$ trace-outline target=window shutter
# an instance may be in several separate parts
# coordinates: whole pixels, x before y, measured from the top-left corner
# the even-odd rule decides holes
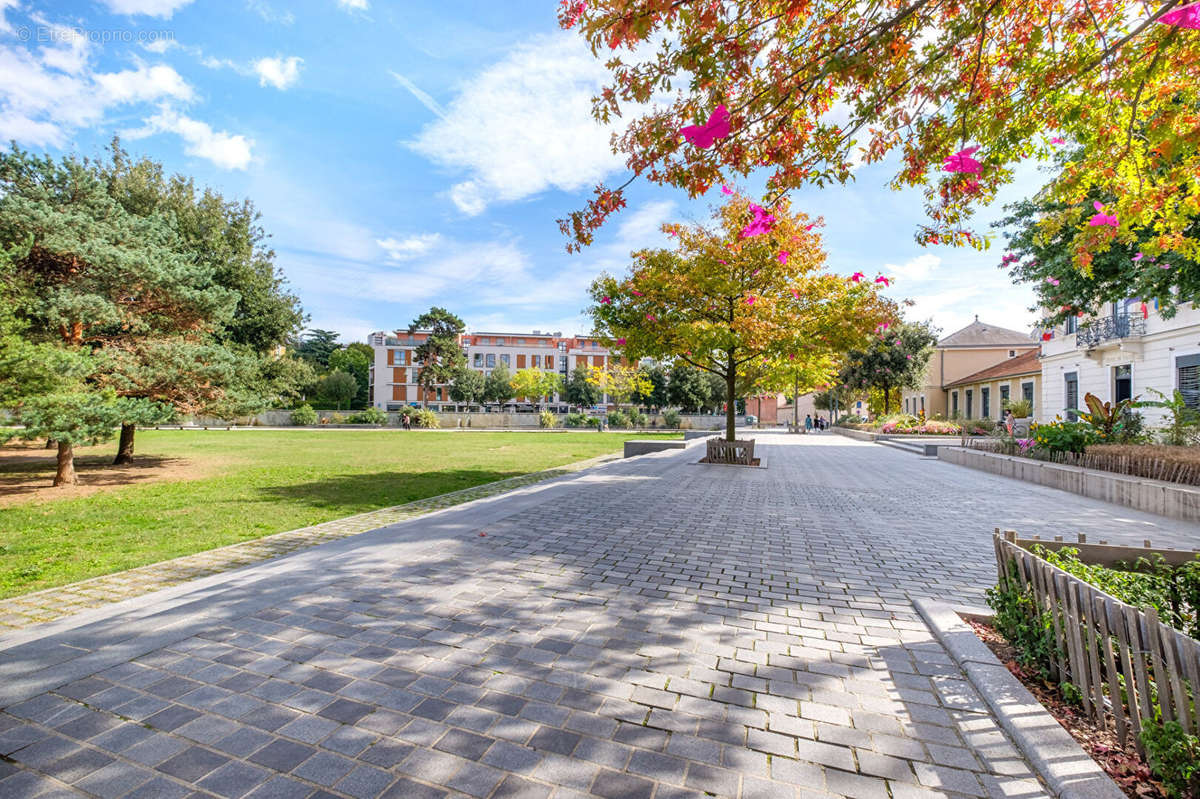
[[[1194,409],[1200,409],[1200,355],[1194,355],[1176,358],[1177,376],[1177,385],[1188,407]]]

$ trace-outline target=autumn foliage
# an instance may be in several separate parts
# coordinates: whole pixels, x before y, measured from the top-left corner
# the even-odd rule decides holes
[[[880,324],[896,320],[896,305],[878,295],[876,284],[823,271],[825,256],[814,222],[802,214],[792,214],[785,199],[778,202],[766,232],[747,236],[764,210],[737,194],[716,212],[712,225],[668,225],[665,229],[677,242],[673,248],[634,252],[630,273],[623,277],[603,275],[593,283],[591,312],[597,331],[629,360],[651,357],[681,361],[721,377],[727,384],[728,435],[731,439],[734,397],[752,390],[772,373],[771,364],[818,362],[866,342]]]
[[[894,186],[925,186],[929,221],[916,232],[919,242],[983,246],[985,238],[970,226],[973,210],[992,199],[1022,159],[1069,154],[1044,196],[1060,205],[1055,224],[1075,226],[1073,261],[1084,270],[1094,254],[1133,237],[1134,227],[1154,233],[1142,246],[1148,256],[1171,252],[1194,258],[1200,243],[1184,234],[1200,210],[1200,32],[1158,21],[1183,2],[1144,3],[1127,0],[889,0],[859,4],[840,0],[591,0],[561,4],[560,23],[578,30],[610,68],[612,80],[594,101],[598,121],[628,120],[613,142],[632,174],[700,196],[721,181],[766,167],[771,199],[800,186],[835,184],[849,180],[856,158],[871,164],[898,155]],[[625,202],[621,189],[600,186],[590,206],[560,221],[574,248],[588,243],[602,222]],[[730,113],[730,134],[706,148],[689,143],[678,132],[687,125],[703,124],[720,104]],[[973,147],[979,171],[962,171],[952,156]],[[1089,225],[1097,198],[1118,224]]]

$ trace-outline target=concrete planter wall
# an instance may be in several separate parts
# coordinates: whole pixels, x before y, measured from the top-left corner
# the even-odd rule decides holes
[[[872,442],[876,440],[877,434],[873,432],[843,427],[835,427],[832,428],[835,432],[853,439]]]
[[[540,427],[539,415],[535,413],[437,413],[442,428],[527,429]],[[242,417],[228,421],[207,417],[193,417],[185,420],[184,424],[203,427],[254,426],[287,427],[292,425],[290,410],[268,410],[251,417]],[[725,423],[724,415],[680,415],[680,420],[685,429],[702,430],[723,430]],[[318,419],[327,419],[338,413],[347,418],[354,411],[317,410]],[[660,415],[648,418],[649,429],[665,429],[664,418]],[[389,412],[387,426],[398,427],[399,413]],[[745,426],[745,416],[738,416],[735,423],[740,427]],[[565,415],[557,415],[558,427],[563,427]],[[584,427],[579,430],[593,429]],[[656,422],[652,427],[649,422]]]
[[[951,447],[943,447],[938,450],[938,458],[945,461],[1007,477],[1058,489],[1151,513],[1187,521],[1200,522],[1200,488],[1012,456]]]

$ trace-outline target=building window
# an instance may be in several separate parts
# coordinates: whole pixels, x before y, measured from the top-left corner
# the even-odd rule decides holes
[[[510,355],[506,353],[500,354],[500,362],[506,366],[510,366],[511,362]]]
[[[1000,398],[1002,407],[1006,407],[1010,399],[1010,387],[1008,384],[1000,385]]]
[[[568,356],[560,356],[560,371],[564,372],[564,373],[568,371],[569,361]]]
[[[1023,383],[1021,387],[1023,399],[1029,403],[1031,411],[1031,413],[1034,406],[1034,383],[1032,381]]]
[[[1078,406],[1078,375],[1074,372],[1064,374],[1064,407],[1069,421],[1076,421],[1077,416],[1074,411]]]
[[[411,372],[411,377],[410,382],[414,384],[419,383],[419,370],[415,367],[410,370]]]
[[[1009,350],[1008,355],[1009,359],[1016,356],[1016,351],[1014,350]]]
[[[515,345],[522,346],[526,343],[525,339],[521,338],[515,340]]]
[[[920,398],[920,409],[921,413],[925,413],[925,398],[923,394]]]
[[[990,391],[990,387],[981,388],[981,418],[986,419],[991,419]]]
[[[485,363],[487,369],[491,369],[495,367],[496,363],[496,357],[494,353],[487,353]]]
[[[1176,357],[1176,386],[1183,396],[1184,401],[1190,409],[1200,410],[1200,354]]]
[[[483,368],[483,354],[476,352],[473,358],[473,366],[479,368]]]
[[[959,394],[956,390],[952,394],[952,418],[957,418],[959,414]]]
[[[1076,333],[1078,329],[1078,316],[1069,316],[1065,321],[1064,329],[1066,334],[1068,335]]]
[[[973,396],[974,392],[972,388],[965,390],[965,410],[967,419],[972,419],[974,410],[973,405]]]
[[[1113,399],[1114,403],[1118,403],[1132,399],[1132,369],[1131,365],[1121,365],[1113,368]]]

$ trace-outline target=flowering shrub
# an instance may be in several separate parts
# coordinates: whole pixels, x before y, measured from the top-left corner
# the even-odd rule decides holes
[[[1036,446],[1054,453],[1067,452],[1082,454],[1088,445],[1097,443],[1101,440],[1095,429],[1088,422],[1079,421],[1075,422],[1063,421],[1059,416],[1055,421],[1045,424],[1033,425],[1032,432]]]
[[[944,421],[930,420],[922,424],[906,424],[894,421],[885,423],[880,429],[881,434],[923,435],[957,435],[961,433],[960,425]]]

